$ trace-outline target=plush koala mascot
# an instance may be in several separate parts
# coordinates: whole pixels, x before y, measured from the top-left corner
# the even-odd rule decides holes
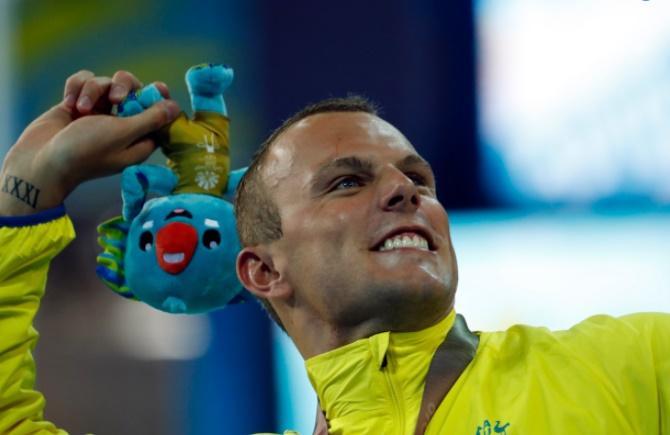
[[[229,121],[223,93],[233,80],[233,70],[225,65],[202,64],[189,69],[186,76],[194,116],[191,120],[184,113],[157,133],[156,140],[168,159],[167,167],[143,164],[127,168],[122,175],[123,214],[98,226],[99,243],[104,250],[98,257],[96,273],[108,287],[125,297],[142,301],[160,310],[172,313],[202,313],[250,298],[236,277],[235,262],[240,246],[236,231],[233,207],[223,196],[232,197],[245,169],[230,172]],[[117,108],[118,116],[130,116],[141,112],[163,98],[155,85],[150,85],[131,95]]]

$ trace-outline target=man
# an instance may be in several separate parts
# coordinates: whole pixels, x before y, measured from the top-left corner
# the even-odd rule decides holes
[[[540,328],[516,326],[506,332],[471,334],[455,317],[453,309],[458,274],[446,213],[436,198],[434,176],[428,165],[399,131],[376,115],[374,108],[359,99],[324,101],[293,116],[268,139],[251,165],[237,193],[236,208],[242,250],[238,257],[238,275],[246,288],[256,295],[292,338],[305,360],[309,378],[317,393],[331,433],[373,434],[452,433],[488,434],[493,433],[619,433],[670,434],[670,315],[636,315],[618,319],[602,316],[589,319],[568,331],[553,333]]]
[[[568,331],[553,333],[542,329],[517,326],[503,333],[471,333],[453,310],[458,273],[446,213],[435,197],[433,171],[398,130],[378,117],[367,102],[355,98],[325,101],[295,115],[267,140],[243,181],[236,200],[239,234],[244,247],[238,256],[237,271],[242,283],[260,299],[292,338],[305,359],[309,377],[316,390],[331,433],[371,434],[454,433],[617,433],[670,434],[670,315],[639,315],[618,319],[602,316],[590,319]],[[36,338],[31,323],[42,293],[48,262],[74,235],[59,203],[81,181],[116,171],[149,156],[154,144],[145,135],[173,119],[178,109],[169,101],[125,121],[92,113],[95,106],[104,112],[140,84],[131,74],[118,73],[110,80],[81,71],[68,81],[65,101],[30,125],[7,157],[1,176],[7,187],[0,195],[0,215],[8,216],[1,222],[0,245],[10,248],[0,259],[0,330],[10,332],[0,345],[0,433],[58,433],[54,426],[42,421],[43,399],[32,390],[34,365],[29,355]]]

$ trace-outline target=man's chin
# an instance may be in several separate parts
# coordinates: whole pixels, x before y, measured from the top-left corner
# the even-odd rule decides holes
[[[378,268],[392,272],[400,270],[400,271],[412,269],[420,266],[427,267],[431,267],[435,269],[439,268],[443,258],[435,251],[424,250],[420,249],[402,248],[388,251],[370,251],[372,266]]]
[[[450,293],[454,293],[449,284],[450,280],[445,278],[439,279],[437,275],[423,271],[418,271],[412,274],[405,271],[402,273],[387,273],[377,281],[375,286],[378,290],[379,297],[402,302],[414,303],[425,300],[431,300],[435,302],[448,297]]]
[[[416,250],[407,250],[407,252],[387,252],[376,253],[370,266],[370,271],[375,277],[381,281],[393,280],[395,282],[402,282],[408,285],[421,287],[427,285],[433,285],[444,281],[444,277],[442,276],[447,268],[441,263],[441,259],[433,252],[424,252]]]

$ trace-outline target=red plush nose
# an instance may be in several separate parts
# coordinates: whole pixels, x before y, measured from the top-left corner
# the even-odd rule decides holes
[[[191,225],[180,222],[173,222],[160,229],[156,236],[156,254],[158,263],[162,269],[171,274],[179,274],[187,267],[191,260],[195,251],[198,241],[198,237],[196,229]]]

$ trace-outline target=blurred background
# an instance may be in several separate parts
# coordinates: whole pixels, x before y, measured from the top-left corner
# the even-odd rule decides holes
[[[563,329],[595,313],[618,315],[641,311],[670,311],[670,25],[670,3],[658,0],[521,0],[317,2],[300,0],[291,2],[211,0],[190,3],[174,0],[98,1],[0,0],[0,135],[0,156],[5,153],[27,123],[60,99],[65,78],[82,68],[107,76],[122,68],[133,72],[144,81],[165,80],[183,108],[189,105],[182,74],[192,64],[221,61],[234,67],[236,78],[226,97],[231,119],[233,167],[245,165],[258,144],[285,118],[309,102],[354,91],[380,102],[385,118],[400,128],[435,168],[440,198],[449,213],[461,273],[456,306],[475,330],[498,330],[519,322]],[[96,224],[120,212],[119,178],[113,177],[84,184],[66,203],[80,236],[54,263],[37,327],[43,335],[36,352],[39,387],[47,396],[46,416],[74,434],[244,434],[293,428],[310,435],[317,401],[303,373],[303,362],[290,342],[254,303],[231,307],[208,316],[170,316],[115,296],[95,278]]]

